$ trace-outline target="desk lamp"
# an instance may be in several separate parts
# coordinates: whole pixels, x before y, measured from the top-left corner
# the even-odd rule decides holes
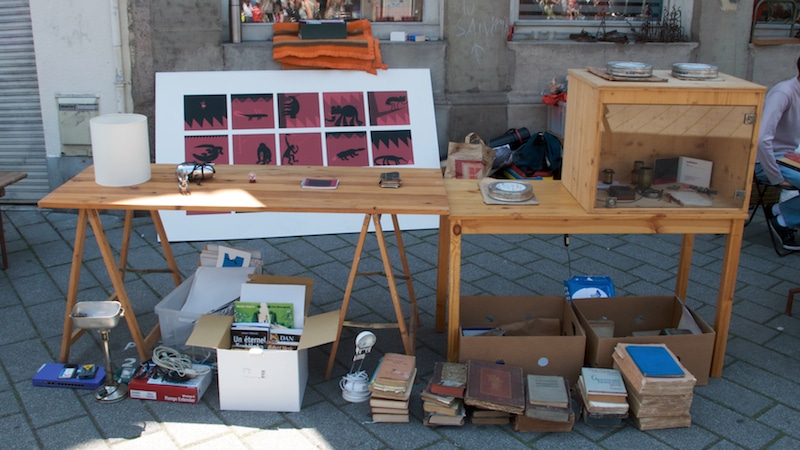
[[[359,403],[367,400],[370,396],[370,392],[368,389],[368,377],[366,373],[362,368],[365,357],[370,352],[376,341],[376,335],[370,331],[363,331],[357,335],[355,342],[355,352],[349,373],[340,380],[340,386],[342,390],[342,396],[344,400],[354,403]],[[358,362],[358,366],[356,369],[356,362]]]
[[[115,403],[127,397],[128,389],[127,384],[120,384],[114,379],[108,340],[110,329],[116,327],[124,312],[119,301],[92,301],[75,303],[70,315],[76,327],[84,329],[97,329],[103,342],[105,361],[105,383],[95,390],[95,399],[104,403]]]

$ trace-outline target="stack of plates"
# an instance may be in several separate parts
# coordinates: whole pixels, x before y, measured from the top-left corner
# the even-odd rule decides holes
[[[607,73],[614,76],[632,78],[647,78],[652,76],[652,65],[639,62],[631,62],[615,61],[607,63]]]
[[[699,63],[676,63],[672,65],[672,76],[680,79],[695,80],[701,80],[714,79],[718,77],[718,69],[716,66]]]

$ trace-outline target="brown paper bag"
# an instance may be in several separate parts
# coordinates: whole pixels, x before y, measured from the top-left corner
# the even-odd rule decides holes
[[[464,142],[449,142],[448,149],[448,155],[444,175],[445,178],[467,179],[479,179],[485,177],[491,169],[495,158],[495,150],[487,146],[477,133],[472,132],[465,137]]]

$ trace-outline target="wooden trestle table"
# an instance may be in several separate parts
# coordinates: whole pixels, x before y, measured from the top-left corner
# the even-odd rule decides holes
[[[618,208],[607,214],[590,214],[585,211],[563,185],[561,181],[531,181],[539,205],[485,205],[476,180],[448,180],[444,182],[450,206],[449,227],[440,229],[440,256],[444,241],[449,240],[449,273],[447,260],[440,259],[438,273],[436,330],[442,332],[445,326],[444,310],[447,304],[448,361],[457,361],[459,348],[461,247],[462,236],[472,234],[679,234],[683,236],[678,265],[675,294],[683,300],[686,296],[695,234],[722,234],[726,236],[714,325],[716,335],[710,376],[721,376],[731,313],[746,212],[717,211],[713,209],[679,210],[665,208],[657,212]],[[449,297],[446,289],[449,284]]]
[[[348,213],[365,215],[341,309],[338,334],[333,346],[326,376],[329,377],[335,357],[342,326],[359,326],[345,321],[346,311],[370,222],[374,227],[398,322],[391,325],[400,329],[405,351],[414,354],[414,334],[417,318],[416,303],[396,215],[439,215],[441,229],[445,229],[448,204],[441,171],[437,169],[386,167],[257,166],[253,165],[217,165],[215,177],[198,185],[192,182],[190,195],[180,195],[175,174],[176,164],[152,164],[150,181],[130,187],[107,187],[98,185],[94,180],[93,167],[89,167],[40,200],[39,208],[77,209],[79,214],[68,290],[60,362],[68,362],[70,346],[86,331],[73,328],[70,312],[76,301],[88,221],[92,228],[114,289],[114,295],[129,313],[124,315],[141,360],[151,359],[150,351],[161,335],[158,324],[145,337],[141,331],[124,284],[130,231],[133,211],[149,211],[162,245],[165,257],[176,286],[180,284],[181,277],[159,214],[159,210],[175,210],[213,212],[263,212]],[[397,245],[405,275],[398,277],[407,281],[411,306],[410,324],[406,326],[380,221],[381,214],[392,215]],[[102,210],[126,211],[123,238],[118,264],[99,216]],[[338,178],[341,182],[336,190],[313,190],[300,188],[301,180],[306,177],[317,178]],[[397,189],[379,187],[380,172],[400,171],[403,186]],[[256,175],[256,183],[248,182],[251,171]]]

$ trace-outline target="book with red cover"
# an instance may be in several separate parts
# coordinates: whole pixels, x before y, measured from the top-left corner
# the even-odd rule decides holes
[[[787,152],[782,158],[777,159],[778,164],[791,168],[795,170],[800,170],[800,154],[795,153],[791,152]]]
[[[467,360],[467,384],[464,399],[466,405],[475,406],[480,408],[507,412],[515,414],[524,414],[525,406],[525,390],[523,369],[517,366],[497,364],[491,362],[476,360]]]
[[[466,387],[467,375],[467,368],[465,363],[443,362],[435,362],[433,375],[430,384],[429,391],[435,394],[459,398],[463,398]]]

